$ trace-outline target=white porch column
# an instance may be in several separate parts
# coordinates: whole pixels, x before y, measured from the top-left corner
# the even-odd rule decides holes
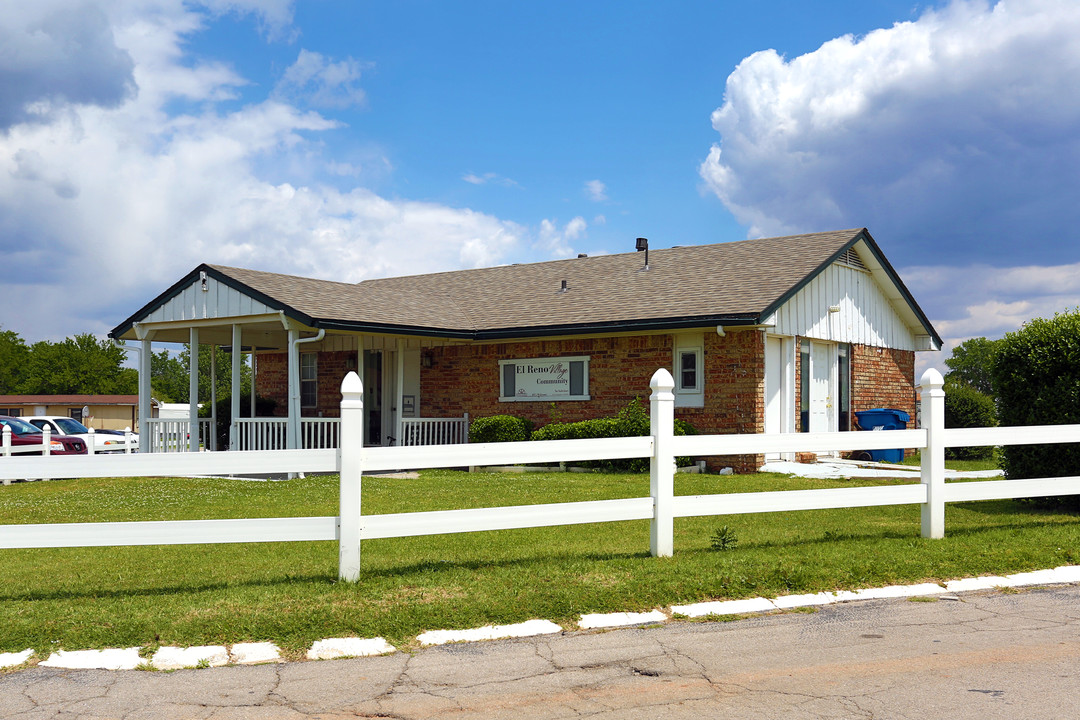
[[[189,452],[197,452],[199,448],[198,415],[199,367],[199,331],[198,327],[190,327],[189,359]]]
[[[240,416],[241,391],[240,378],[241,374],[242,350],[241,326],[233,323],[232,328],[231,346],[230,403],[229,451],[234,451],[238,449],[237,420]]]
[[[256,377],[257,367],[255,346],[251,346],[250,350],[251,362],[251,384],[250,407],[250,418],[256,418]]]
[[[299,368],[299,350],[297,344],[299,337],[299,330],[288,329],[288,349],[287,358],[288,396],[287,403],[286,448],[291,449],[298,448],[300,407]]]
[[[217,399],[216,392],[217,364],[216,358],[218,346],[215,344],[211,344],[211,365],[210,370],[211,410],[210,415],[211,421],[210,425],[211,429],[207,439],[208,443],[208,449],[212,451],[217,451],[217,412],[216,403]]]
[[[138,425],[137,430],[140,437],[139,452],[150,452],[152,448],[149,427],[149,419],[152,415],[151,404],[152,388],[151,384],[152,348],[152,343],[150,339],[142,339],[141,344],[142,349],[139,355],[138,388]]]
[[[398,338],[396,342],[396,383],[395,402],[396,414],[395,421],[396,425],[395,432],[398,446],[406,444],[403,435],[403,407],[404,385],[404,354],[406,343],[405,338]]]

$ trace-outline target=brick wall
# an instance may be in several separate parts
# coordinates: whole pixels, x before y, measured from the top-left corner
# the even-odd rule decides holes
[[[452,417],[468,412],[472,418],[502,414],[528,418],[538,427],[553,422],[568,422],[614,415],[636,396],[648,408],[651,376],[659,367],[672,368],[674,338],[670,335],[649,336],[600,338],[456,346],[434,349],[432,367],[421,371],[421,398],[427,417]],[[739,331],[721,337],[713,333],[704,333],[705,402],[703,408],[676,408],[675,416],[693,424],[702,433],[751,433],[764,431],[764,404],[763,393],[764,362],[762,334],[756,331]],[[500,402],[499,359],[536,358],[589,355],[589,401]],[[730,466],[743,470],[760,467],[760,456],[706,458],[710,468]]]
[[[334,352],[319,352],[317,362],[317,386],[318,404],[317,409],[302,408],[302,414],[306,417],[340,417],[341,383],[349,369],[355,370],[356,351],[336,351]],[[256,387],[258,396],[275,400],[277,404],[273,416],[284,417],[288,416],[288,402],[287,352],[278,353],[258,353],[257,360]],[[351,367],[346,364],[352,362]]]
[[[650,378],[657,368],[672,368],[674,336],[670,335],[573,339],[449,346],[431,349],[432,367],[421,369],[421,401],[424,417],[455,417],[467,411],[472,418],[508,413],[531,420],[537,427],[553,422],[567,422],[614,415],[636,396],[648,408]],[[764,338],[759,330],[729,331],[723,338],[711,332],[704,333],[705,402],[703,408],[676,408],[676,417],[689,421],[702,433],[759,433],[764,431]],[[590,401],[499,402],[499,359],[589,355]],[[914,352],[853,345],[852,350],[852,411],[881,407],[898,408],[915,416],[914,381]],[[339,416],[340,383],[355,352],[321,352],[318,361],[319,409],[326,418]],[[265,353],[258,356],[257,393],[278,401],[276,416],[287,416],[286,353]],[[761,465],[761,456],[706,457],[710,470],[732,465],[737,471],[752,471]],[[798,404],[801,356],[796,355],[795,397]]]
[[[852,412],[882,407],[897,409],[908,412],[913,421],[916,415],[915,408],[914,370],[915,359],[914,352],[910,351],[854,345],[852,355]],[[915,427],[912,421],[907,427]]]

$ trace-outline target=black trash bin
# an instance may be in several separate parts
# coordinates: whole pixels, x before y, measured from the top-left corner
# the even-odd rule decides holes
[[[907,424],[910,420],[910,415],[903,411],[895,409],[879,408],[863,411],[859,411],[855,413],[859,427],[863,430],[893,430],[906,429]],[[871,459],[877,461],[900,463],[904,457],[904,449],[895,449],[873,450],[868,451]]]

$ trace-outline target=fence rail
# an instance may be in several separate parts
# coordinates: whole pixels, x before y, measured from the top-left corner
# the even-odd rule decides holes
[[[362,383],[352,372],[342,384],[339,448],[160,455],[146,454],[94,456],[10,457],[0,463],[0,479],[289,472],[340,472],[339,513],[334,517],[94,523],[0,526],[0,548],[338,540],[340,578],[355,581],[360,573],[360,543],[371,539],[586,523],[650,519],[650,551],[657,556],[672,555],[674,517],[910,504],[921,505],[921,532],[924,537],[944,537],[944,503],[952,502],[1080,493],[1080,477],[945,483],[944,447],[1080,442],[1080,425],[944,430],[944,395],[940,373],[931,368],[922,377],[922,429],[874,432],[688,436],[673,436],[674,381],[666,370],[658,370],[651,381],[651,436],[587,440],[363,448]],[[650,496],[599,501],[377,515],[361,514],[362,472],[476,465],[638,458],[650,458]],[[773,452],[889,449],[899,446],[922,450],[920,484],[693,496],[674,496],[674,457],[679,456],[758,454]]]

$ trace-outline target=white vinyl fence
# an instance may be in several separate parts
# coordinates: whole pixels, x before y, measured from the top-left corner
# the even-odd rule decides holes
[[[921,530],[923,537],[944,537],[944,506],[948,502],[1073,494],[1080,494],[1080,477],[945,483],[944,452],[945,447],[1080,442],[1080,425],[945,430],[942,377],[934,368],[922,377],[922,429],[864,432],[673,436],[674,382],[668,370],[660,369],[651,378],[651,436],[586,440],[363,448],[362,383],[353,372],[342,382],[341,449],[326,449],[158,455],[11,457],[0,459],[0,479],[306,472],[340,472],[339,515],[327,517],[14,525],[0,526],[0,548],[14,548],[337,540],[339,544],[339,577],[352,582],[359,577],[361,542],[368,539],[645,519],[651,520],[650,547],[654,557],[673,554],[673,522],[676,517],[909,504],[921,505]],[[650,496],[583,502],[363,516],[361,501],[362,473],[408,469],[629,458],[650,457]],[[901,447],[922,449],[921,484],[692,496],[674,496],[674,457],[805,451],[875,450]]]

